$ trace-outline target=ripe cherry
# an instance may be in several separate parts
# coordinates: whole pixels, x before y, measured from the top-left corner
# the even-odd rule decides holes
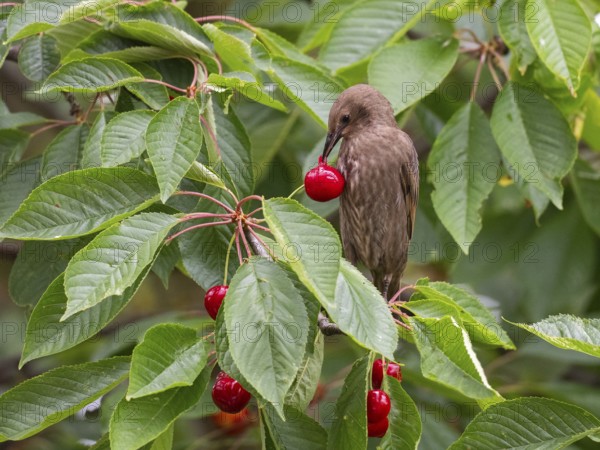
[[[343,191],[345,184],[345,180],[342,174],[335,168],[328,165],[320,155],[318,166],[310,170],[305,177],[305,189],[308,196],[315,201],[323,202],[331,200],[340,196]]]
[[[375,389],[380,389],[382,384],[383,378],[383,359],[376,359],[373,364],[372,371],[372,387]]]
[[[382,359],[378,359],[374,361],[372,371],[372,387],[375,389],[380,389],[383,381],[383,367],[384,365]],[[397,364],[393,362],[388,362],[386,371],[387,375],[395,378],[399,381],[402,381],[401,367]]]
[[[371,423],[379,422],[388,416],[391,409],[391,404],[389,396],[383,391],[378,389],[368,391],[367,398],[367,420]]]
[[[219,372],[212,390],[212,397],[216,406],[223,411],[232,414],[237,413],[246,407],[251,397],[250,393],[245,390],[238,381],[232,378],[224,372]]]
[[[402,381],[402,376],[401,367],[397,364],[393,362],[389,362],[388,366],[386,371],[387,375],[395,378],[399,381]]]
[[[368,437],[377,437],[379,438],[385,435],[387,431],[389,426],[389,422],[387,416],[385,418],[377,422],[371,423],[370,421],[368,424]]]
[[[218,285],[209,289],[206,293],[204,299],[204,305],[206,310],[211,317],[211,318],[216,319],[217,315],[228,289],[228,286],[224,285]]]
[[[220,411],[211,416],[212,422],[219,428],[225,431],[226,434],[231,435],[237,435],[244,431],[252,422],[248,408],[244,408],[241,412],[234,414],[227,413]]]

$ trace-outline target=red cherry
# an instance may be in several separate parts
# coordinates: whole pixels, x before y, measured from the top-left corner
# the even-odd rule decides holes
[[[225,431],[226,434],[231,435],[236,435],[242,432],[250,425],[252,420],[248,409],[244,408],[242,411],[236,414],[231,414],[220,411],[212,415],[211,418],[214,424],[219,428]]]
[[[383,379],[383,363],[382,359],[376,359],[373,364],[372,371],[372,386],[375,390],[381,388],[382,383]]]
[[[399,381],[402,381],[402,376],[401,367],[397,364],[393,362],[389,362],[388,366],[386,371],[387,375],[395,378]]]
[[[388,430],[389,422],[387,416],[381,420],[373,423],[369,422],[368,425],[368,437],[376,437],[380,438],[384,436]]]
[[[389,396],[383,391],[378,389],[368,391],[367,400],[367,416],[368,422],[373,423],[378,422],[387,417],[391,409],[391,404]]]
[[[251,397],[250,393],[243,388],[240,383],[222,371],[217,377],[212,390],[212,397],[216,406],[224,412],[234,414],[239,412],[246,407]]]
[[[204,299],[204,305],[206,310],[211,317],[211,318],[216,319],[217,315],[228,289],[228,286],[224,285],[218,285],[209,289],[206,293]]]
[[[335,168],[330,166],[319,157],[319,162],[318,166],[310,170],[305,177],[305,189],[308,196],[315,201],[324,202],[331,200],[340,196],[343,191],[345,184],[345,180],[342,174]]]

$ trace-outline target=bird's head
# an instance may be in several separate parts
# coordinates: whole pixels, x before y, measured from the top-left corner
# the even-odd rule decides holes
[[[366,84],[358,84],[343,91],[333,105],[329,114],[328,131],[322,159],[327,157],[341,138],[345,138],[381,123],[390,126],[396,126],[393,110],[388,100],[377,90]]]

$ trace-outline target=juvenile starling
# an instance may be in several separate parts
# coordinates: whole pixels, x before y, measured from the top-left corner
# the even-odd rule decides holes
[[[343,138],[336,167],[344,175],[346,182],[345,189],[340,198],[340,225],[345,257],[355,265],[360,260],[372,272],[373,282],[385,298],[394,294],[400,287],[400,280],[407,262],[409,240],[412,236],[418,198],[419,181],[417,153],[409,136],[398,128],[391,105],[383,95],[368,85],[360,84],[343,91],[330,111],[327,137],[323,154],[325,160],[338,141]]]

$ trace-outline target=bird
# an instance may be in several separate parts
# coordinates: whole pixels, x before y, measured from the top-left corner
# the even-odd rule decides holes
[[[399,290],[401,278],[407,263],[409,243],[413,233],[419,190],[418,156],[411,138],[398,127],[391,104],[378,90],[366,84],[357,84],[343,91],[331,107],[328,120],[328,130],[322,157],[325,162],[338,141],[342,140],[336,165],[345,179],[345,187],[340,197],[339,215],[341,236],[345,258],[356,266],[361,261],[371,273],[373,282],[386,300]]]

